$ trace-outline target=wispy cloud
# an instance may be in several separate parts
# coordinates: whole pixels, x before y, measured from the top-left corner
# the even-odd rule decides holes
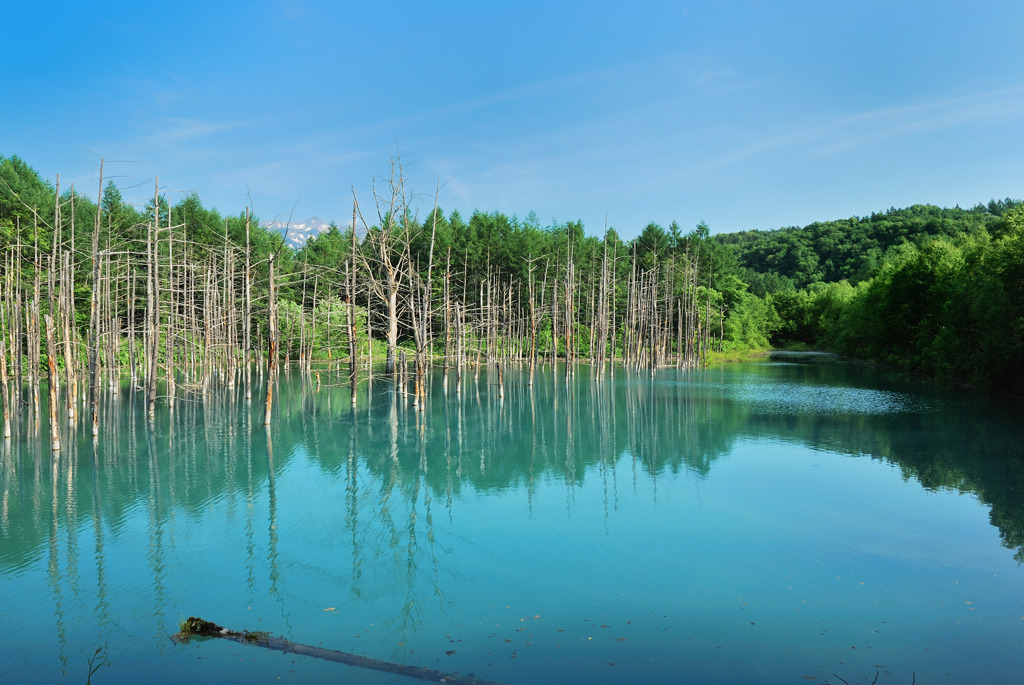
[[[1017,86],[959,97],[934,100],[907,105],[883,108],[840,119],[822,128],[820,138],[824,144],[816,152],[824,156],[837,154],[858,146],[869,145],[902,136],[934,133],[972,125],[983,125],[1024,119],[1024,86]]]
[[[769,153],[824,158],[843,154],[853,149],[868,147],[885,141],[908,136],[926,135],[952,131],[967,126],[981,126],[1024,119],[1024,84],[1006,88],[956,97],[935,99],[903,105],[883,107],[823,121],[801,122],[780,133],[755,140],[689,167],[681,172],[684,176],[695,177]]]
[[[147,138],[152,146],[166,147],[199,141],[221,133],[246,127],[250,124],[244,121],[220,122],[183,118],[170,118],[162,121]]]

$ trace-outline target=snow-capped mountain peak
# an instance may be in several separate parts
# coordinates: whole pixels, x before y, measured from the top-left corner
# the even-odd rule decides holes
[[[264,223],[263,227],[270,231],[274,231],[286,236],[286,242],[292,249],[300,249],[311,238],[329,230],[330,223],[314,216],[299,222],[276,221]]]

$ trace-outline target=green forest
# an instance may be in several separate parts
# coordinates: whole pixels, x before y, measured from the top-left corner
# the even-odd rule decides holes
[[[347,365],[354,388],[359,370],[402,373],[411,358],[418,379],[429,365],[455,374],[487,364],[564,362],[603,365],[615,361],[639,369],[696,367],[777,347],[834,351],[921,374],[940,382],[968,384],[999,393],[1024,393],[1024,207],[1010,198],[965,209],[922,205],[796,227],[715,234],[703,222],[691,229],[648,223],[633,240],[623,240],[614,227],[592,236],[574,221],[543,226],[531,212],[525,218],[477,210],[469,216],[411,202],[399,159],[366,197],[353,195],[352,218],[292,250],[247,209],[225,216],[191,193],[172,203],[156,182],[146,207],[128,204],[112,180],[88,189],[61,186],[59,179],[45,180],[19,156],[0,157],[0,382],[29,388],[43,377],[94,393],[100,384],[127,376],[150,388],[151,408],[159,378],[168,386],[161,397],[173,406],[175,386],[207,387],[248,377],[254,364]]]
[[[799,343],[920,373],[943,382],[965,383],[999,392],[1020,393],[1024,388],[1024,376],[1019,363],[1024,357],[1024,204],[1007,198],[966,209],[919,205],[858,218],[813,223],[805,227],[718,235],[714,237],[735,250],[748,289],[769,302],[780,322],[770,339],[776,345]]]

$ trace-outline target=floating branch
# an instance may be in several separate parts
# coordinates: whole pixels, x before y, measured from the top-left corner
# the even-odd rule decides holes
[[[877,685],[880,673],[881,672],[876,671],[874,679],[870,685]],[[841,677],[834,673],[832,675],[846,685],[850,685],[850,683]],[[916,685],[916,671],[912,673],[912,685]],[[824,681],[824,685],[829,685],[829,681]]]
[[[186,642],[192,637],[212,637],[225,639],[242,644],[254,645],[277,651],[308,656],[348,665],[401,675],[424,681],[443,683],[451,685],[499,685],[498,683],[478,678],[471,674],[464,676],[443,673],[435,670],[383,661],[354,654],[296,643],[281,637],[273,637],[265,632],[236,632],[197,617],[190,617],[180,624],[180,632],[171,637],[177,642]]]

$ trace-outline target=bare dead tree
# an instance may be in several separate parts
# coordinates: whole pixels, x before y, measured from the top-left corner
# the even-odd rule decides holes
[[[157,395],[157,370],[159,310],[158,251],[157,239],[159,224],[160,205],[158,177],[154,180],[154,193],[153,220],[148,224],[147,239],[147,256],[148,260],[147,281],[147,324],[146,353],[147,375],[147,415],[152,420],[155,416],[155,407]],[[94,416],[94,426],[98,426]]]
[[[8,441],[12,436],[10,416],[10,388],[8,372],[8,360],[6,350],[5,339],[7,332],[7,327],[5,324],[5,307],[0,307],[0,396],[0,404],[2,404],[3,426],[3,438]]]
[[[377,275],[366,280],[367,284],[373,294],[384,303],[386,311],[386,349],[385,372],[392,375],[395,370],[399,317],[400,292],[409,255],[408,244],[409,237],[407,217],[409,210],[401,157],[391,158],[389,176],[384,182],[384,188],[379,193],[375,177],[372,190],[378,223],[372,230],[363,217],[353,190],[353,198],[356,202],[357,213],[366,233],[366,241],[371,248],[362,253],[367,273]]]
[[[273,385],[276,380],[278,337],[278,319],[277,304],[275,294],[275,281],[274,266],[276,259],[285,245],[291,222],[289,218],[288,225],[276,251],[269,256],[268,267],[269,271],[268,278],[268,349],[267,372],[267,384],[265,404],[264,425],[269,426],[271,421],[273,398]]]
[[[349,355],[349,367],[350,399],[353,406],[357,403],[357,339],[355,298],[356,294],[357,250],[356,224],[357,214],[357,205],[354,199],[351,229],[351,246],[346,265],[347,303],[347,320]]]
[[[57,417],[59,402],[59,392],[55,382],[58,377],[56,362],[56,347],[54,339],[54,323],[51,315],[46,313],[45,318],[48,374],[48,403],[51,450],[56,452],[61,450],[60,431]]]
[[[245,235],[246,239],[245,250],[244,296],[244,306],[243,337],[245,372],[245,400],[251,400],[252,394],[252,365],[251,326],[252,308],[251,285],[252,280],[251,263],[250,229],[251,225],[251,210],[247,207],[245,211]]]

